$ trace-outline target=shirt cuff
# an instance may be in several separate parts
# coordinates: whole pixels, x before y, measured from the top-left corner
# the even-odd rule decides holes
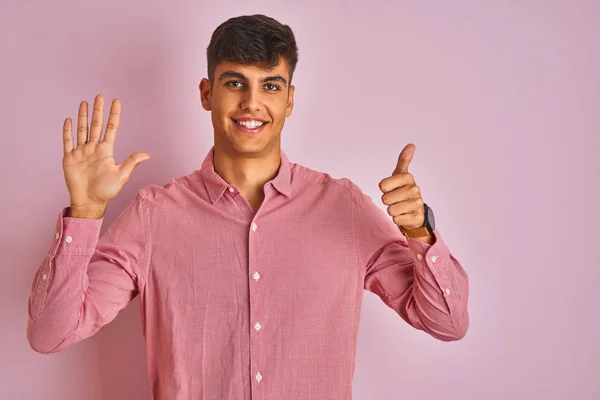
[[[408,246],[419,260],[427,257],[431,261],[439,265],[444,265],[448,262],[451,262],[449,252],[437,228],[431,233],[435,240],[433,244],[429,244],[414,238],[409,237],[407,241]]]
[[[455,289],[451,283],[452,281],[449,276],[452,272],[454,265],[450,256],[450,252],[438,230],[436,228],[432,234],[435,238],[434,244],[430,245],[413,238],[409,238],[408,245],[417,260],[416,265],[417,269],[426,268],[430,271],[444,296],[451,312],[457,311],[459,304],[456,298]]]
[[[52,257],[57,254],[80,255],[93,255],[99,238],[100,232],[104,217],[97,219],[78,218],[68,217],[69,207],[65,207],[59,212],[55,227],[53,234],[53,242],[49,252]]]

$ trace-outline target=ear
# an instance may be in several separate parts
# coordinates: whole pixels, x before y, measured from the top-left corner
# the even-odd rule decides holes
[[[288,99],[285,116],[288,117],[292,114],[292,112],[294,104],[294,97],[295,87],[296,86],[292,85],[289,88]]]
[[[200,98],[203,108],[207,111],[211,111],[212,108],[211,103],[211,85],[209,80],[205,78],[203,78],[200,83],[199,87],[200,93]]]

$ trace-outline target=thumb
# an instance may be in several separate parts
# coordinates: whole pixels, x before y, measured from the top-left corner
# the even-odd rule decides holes
[[[392,174],[393,175],[400,173],[407,173],[409,165],[413,158],[416,148],[415,144],[410,143],[404,147],[399,156],[396,168],[395,169]]]
[[[123,183],[127,181],[135,168],[142,162],[150,159],[150,155],[146,153],[141,153],[132,153],[121,165],[119,170],[121,175],[121,179]]]

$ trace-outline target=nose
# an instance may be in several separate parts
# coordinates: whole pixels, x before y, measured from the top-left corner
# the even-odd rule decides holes
[[[240,101],[240,108],[245,112],[253,113],[261,110],[260,101],[260,93],[258,88],[253,88],[251,87],[244,91]]]

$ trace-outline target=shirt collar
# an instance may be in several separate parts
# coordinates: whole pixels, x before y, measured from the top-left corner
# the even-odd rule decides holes
[[[219,200],[229,185],[222,177],[215,172],[214,167],[214,145],[208,152],[201,166],[201,174],[209,195],[212,204]],[[275,189],[289,198],[291,198],[291,164],[286,154],[283,150],[280,150],[281,158],[280,167],[276,176],[270,181]]]

